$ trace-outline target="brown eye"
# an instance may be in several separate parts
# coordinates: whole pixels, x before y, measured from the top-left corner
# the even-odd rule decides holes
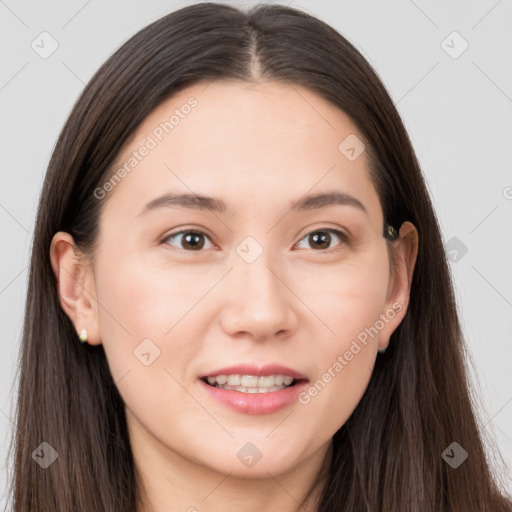
[[[344,245],[345,242],[347,242],[347,236],[341,231],[329,228],[324,229],[319,229],[312,232],[307,235],[301,241],[307,239],[313,249],[318,249],[317,252],[331,252],[338,249],[335,247],[330,247],[330,245],[333,240],[332,234],[341,239],[342,243],[337,245]]]
[[[187,230],[184,230],[171,234],[162,241],[166,242],[177,237],[182,236],[181,240],[178,241],[179,246],[178,248],[186,251],[193,252],[197,252],[204,248],[205,243],[204,242],[205,238],[209,240],[209,237],[203,233],[198,231]]]
[[[347,236],[342,232],[338,230],[330,228],[316,230],[305,236],[301,241],[308,240],[312,249],[316,252],[332,252],[337,250],[348,242]],[[181,230],[167,236],[162,242],[172,246],[177,245],[167,242],[178,237],[178,249],[188,252],[199,252],[203,249],[213,247],[205,247],[205,240],[211,241],[207,235],[199,231],[193,230]],[[333,247],[330,246],[337,238],[342,241]]]

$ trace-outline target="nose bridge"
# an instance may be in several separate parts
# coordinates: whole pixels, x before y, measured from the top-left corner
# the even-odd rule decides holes
[[[269,245],[264,245],[251,236],[249,236],[240,243],[236,250],[239,261],[236,262],[235,274],[237,282],[240,286],[240,291],[245,295],[251,295],[253,304],[262,299],[265,304],[270,304],[283,295],[283,282],[277,277],[280,273],[278,260]]]
[[[249,332],[259,337],[271,336],[281,330],[290,328],[288,321],[291,316],[290,291],[285,285],[286,279],[281,273],[281,267],[278,259],[269,247],[265,247],[254,238],[249,236],[236,247],[235,267],[230,274],[230,280],[226,294],[229,312],[227,322],[228,328]]]

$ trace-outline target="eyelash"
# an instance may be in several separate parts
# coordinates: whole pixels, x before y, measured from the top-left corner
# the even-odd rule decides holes
[[[338,245],[345,245],[349,243],[348,235],[339,230],[325,227],[313,230],[304,236],[299,242],[303,241],[305,239],[311,235],[317,233],[333,233],[341,239],[343,243]],[[190,234],[188,233],[198,234],[204,236],[209,239],[211,238],[204,233],[199,230],[191,229],[184,229],[176,232],[171,233],[161,240],[161,243],[166,243],[166,241],[173,237],[183,234]],[[313,250],[313,252],[325,254],[333,253],[341,249],[337,246],[329,249],[319,250]],[[197,253],[204,252],[201,250],[195,251],[178,248],[181,252]]]

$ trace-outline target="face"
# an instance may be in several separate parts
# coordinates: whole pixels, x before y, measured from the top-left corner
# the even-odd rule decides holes
[[[384,346],[404,315],[403,302],[393,290],[387,242],[383,237],[383,213],[376,190],[371,182],[364,150],[355,160],[364,138],[348,116],[305,88],[277,83],[246,84],[216,82],[191,86],[162,104],[147,117],[114,165],[118,178],[96,192],[102,208],[98,246],[91,269],[94,317],[88,326],[93,334],[90,343],[104,346],[112,376],[125,403],[132,442],[151,446],[164,458],[189,461],[221,472],[249,476],[264,476],[285,472],[324,450],[355,409],[368,384],[378,348]],[[313,195],[340,193],[332,200],[306,199]],[[192,196],[185,203],[169,197],[183,194]],[[293,385],[282,388],[293,377]],[[216,199],[199,201],[198,196]]]

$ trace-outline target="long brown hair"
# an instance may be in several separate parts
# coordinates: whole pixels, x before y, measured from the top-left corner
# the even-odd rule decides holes
[[[386,354],[379,354],[368,388],[349,420],[334,435],[330,472],[321,493],[317,511],[374,512],[511,512],[512,504],[500,491],[485,454],[467,378],[464,347],[450,275],[438,223],[415,153],[394,103],[374,70],[355,47],[329,25],[295,8],[262,4],[246,11],[222,4],[200,3],[177,10],[139,31],[103,64],[83,90],[60,134],[47,171],[39,205],[33,241],[20,360],[16,427],[11,448],[15,452],[11,493],[14,512],[136,511],[140,496],[140,482],[131,452],[123,403],[110,373],[102,346],[80,345],[73,324],[61,307],[49,256],[50,241],[57,231],[68,231],[83,254],[94,254],[101,206],[93,191],[110,176],[115,159],[145,117],[163,101],[194,82],[214,80],[275,80],[306,87],[348,114],[365,137],[372,176],[387,223],[397,227],[410,220],[418,230],[420,241],[408,312],[392,337]],[[441,455],[454,441],[468,453],[468,458],[455,469]],[[57,460],[45,469],[35,462],[34,451],[49,450],[47,443],[59,454]]]

